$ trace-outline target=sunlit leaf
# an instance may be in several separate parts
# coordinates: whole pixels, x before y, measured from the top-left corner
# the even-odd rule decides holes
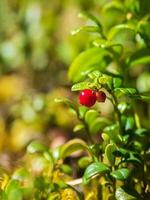
[[[30,153],[43,152],[47,150],[47,147],[42,144],[41,143],[37,141],[34,141],[30,143],[27,148],[27,151]]]
[[[76,132],[80,131],[84,129],[85,129],[85,128],[84,124],[78,124],[74,127],[73,131]]]
[[[108,38],[110,40],[112,40],[115,36],[121,32],[121,31],[126,33],[127,35],[127,32],[131,32],[131,33],[135,34],[135,27],[132,26],[127,24],[120,24],[115,26],[109,31]]]
[[[73,91],[77,91],[86,89],[90,89],[93,88],[94,84],[90,82],[79,82],[81,83],[77,83],[72,86],[71,90]]]
[[[141,200],[139,199],[133,195],[128,193],[122,188],[120,187],[119,189],[118,187],[115,194],[116,200]]]
[[[73,81],[73,82],[77,82],[82,80],[82,79],[86,77],[86,75],[92,71],[97,70],[104,70],[107,66],[111,59],[111,54],[107,50],[99,48],[93,47],[95,48],[91,48],[85,51],[80,54],[79,55],[73,62],[69,69],[69,79]]]
[[[79,150],[84,150],[89,151],[87,144],[83,140],[79,139],[73,139],[71,140],[62,146],[60,152],[60,158],[64,158],[69,156],[73,153]]]

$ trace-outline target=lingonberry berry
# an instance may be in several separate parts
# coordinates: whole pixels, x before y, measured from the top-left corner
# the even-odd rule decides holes
[[[106,94],[102,91],[97,91],[96,94],[96,98],[98,102],[105,102],[106,98]]]
[[[89,89],[84,89],[86,90],[81,91],[79,97],[80,104],[81,104],[87,107],[90,107],[94,105],[96,101],[96,94],[93,90]]]

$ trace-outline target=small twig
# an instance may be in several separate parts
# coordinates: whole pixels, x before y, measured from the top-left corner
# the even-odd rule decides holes
[[[78,185],[82,183],[82,178],[77,178],[79,179],[75,179],[67,182],[67,184],[73,186]]]

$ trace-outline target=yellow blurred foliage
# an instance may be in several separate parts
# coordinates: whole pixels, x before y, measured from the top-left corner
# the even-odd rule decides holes
[[[6,137],[5,128],[5,123],[3,119],[1,117],[0,120],[0,151],[2,151],[5,144]]]
[[[23,149],[28,143],[30,141],[33,139],[35,139],[38,135],[38,131],[31,125],[27,125],[21,120],[16,120],[12,125],[10,133],[10,139],[9,137],[10,146],[11,150],[15,152],[15,151],[19,151]]]
[[[12,99],[15,99],[21,95],[23,87],[23,82],[21,78],[22,77],[19,77],[15,75],[6,75],[0,78],[0,102],[4,103],[2,102],[12,101]]]

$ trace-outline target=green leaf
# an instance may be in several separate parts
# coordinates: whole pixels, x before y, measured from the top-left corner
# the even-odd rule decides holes
[[[147,42],[146,43],[150,44],[149,40],[150,42],[150,21],[143,20],[139,22],[138,27],[138,31],[143,39]]]
[[[87,156],[83,157],[78,160],[78,166],[81,168],[85,168],[92,162],[92,158]]]
[[[114,77],[113,80],[113,86],[114,88],[118,88],[121,87],[122,83],[122,79],[120,78],[118,78]]]
[[[85,115],[85,121],[89,126],[98,116],[99,118],[100,113],[97,111],[92,109],[88,111],[87,111]]]
[[[64,158],[69,156],[73,153],[79,150],[85,150],[89,151],[89,149],[87,145],[83,140],[79,139],[73,139],[71,140],[65,144],[63,145],[62,146],[60,150],[60,158]]]
[[[140,159],[135,156],[134,153],[130,152],[130,154],[129,158],[126,159],[128,160],[124,161],[128,163],[129,162],[135,164],[141,164],[142,163]]]
[[[124,189],[120,187],[119,189],[118,187],[115,194],[116,200],[141,200],[137,198],[131,194],[127,193]]]
[[[85,128],[84,124],[78,124],[74,127],[73,132],[77,132],[85,129]]]
[[[47,151],[48,148],[39,142],[38,141],[34,141],[30,143],[27,148],[27,151],[30,153],[42,152]]]
[[[118,105],[118,107],[119,111],[123,114],[125,111],[130,109],[131,107],[132,106],[125,102],[120,102]]]
[[[94,80],[94,79],[99,77],[103,74],[99,71],[97,70],[93,71],[92,72],[88,74],[88,77]]]
[[[79,82],[81,83],[77,83],[72,86],[71,90],[74,91],[78,91],[86,89],[92,89],[94,86],[94,84],[90,82]]]
[[[117,11],[124,12],[124,8],[123,3],[122,3],[118,1],[114,1],[110,2],[104,5],[103,10],[104,12],[113,11]]]
[[[95,26],[84,26],[79,28],[78,28],[72,31],[71,32],[72,35],[75,35],[82,31],[82,32],[95,33],[100,32],[100,31],[99,27]]]
[[[137,94],[139,95],[133,95],[132,98],[138,99],[144,101],[148,101],[149,103],[150,99],[150,96],[148,96]]]
[[[130,58],[128,59],[127,64],[131,67],[139,65],[148,64],[150,63],[150,49],[148,48],[145,48],[141,49],[132,54]]]
[[[113,153],[115,153],[113,152],[117,150],[117,148],[115,144],[108,144],[105,149],[105,154],[108,160],[110,165],[113,166],[115,163],[115,157]]]
[[[64,173],[70,175],[72,175],[73,171],[73,170],[70,166],[66,164],[62,164],[60,167],[60,170]]]
[[[104,133],[106,133],[112,141],[116,143],[117,144],[121,144],[122,142],[122,138],[119,132],[119,127],[115,124],[113,125],[108,126],[104,129]]]
[[[123,47],[122,44],[117,43],[113,41],[110,41],[102,39],[97,39],[93,41],[93,45],[96,47],[104,48],[105,49],[109,49],[116,58],[118,59],[118,55],[119,56],[121,55],[123,51]]]
[[[79,106],[78,109],[78,115],[79,119],[84,119],[86,113],[89,109],[87,107],[83,106]]]
[[[12,179],[20,181],[24,181],[22,180],[29,178],[30,175],[28,171],[24,168],[21,168],[17,169],[14,173],[13,172]]]
[[[50,151],[50,153],[51,153],[53,158],[55,161],[59,160],[61,148],[60,146],[59,146],[55,148]]]
[[[110,170],[108,166],[104,164],[99,162],[95,162],[95,163],[90,164],[86,169],[83,176],[83,183],[86,184],[90,181],[90,179],[98,175],[102,175],[109,172]]]
[[[97,118],[92,122],[89,124],[89,127],[90,133],[95,134],[99,133],[98,132],[103,130],[106,126],[110,125],[111,122],[109,121],[110,120],[104,117],[99,117]]]
[[[70,108],[71,108],[76,111],[77,109],[75,104],[70,100],[66,98],[61,98],[63,97],[59,98],[55,98],[55,102],[58,103],[62,103],[66,105]]]
[[[126,124],[125,125],[125,129],[126,131],[129,130],[133,129],[135,124],[134,118],[132,117],[127,117]]]
[[[0,190],[0,199],[4,200],[8,200],[6,195],[4,191],[2,190]]]
[[[79,17],[85,17],[91,20],[98,26],[100,31],[102,31],[102,26],[99,20],[93,15],[87,12],[83,12],[79,14]]]
[[[11,180],[8,184],[5,190],[7,196],[7,200],[23,200],[23,195],[21,189],[21,187],[19,181],[15,180]]]
[[[137,90],[134,88],[115,88],[114,90],[115,94],[119,97],[123,95],[133,96],[133,95],[137,94]]]
[[[147,129],[144,128],[140,128],[136,130],[135,133],[136,135],[140,137],[145,137],[143,136],[149,135],[149,133]]]
[[[121,169],[116,170],[110,173],[110,175],[114,178],[118,180],[125,180],[130,176],[130,172],[129,169],[125,168],[121,168]]]
[[[135,27],[132,26],[127,24],[120,24],[115,26],[109,31],[108,35],[108,39],[111,40],[118,34],[121,32],[121,31],[126,33],[127,34],[129,32],[131,32],[135,34]]]
[[[79,55],[73,62],[69,69],[69,79],[73,81],[73,82],[77,82],[82,80],[82,79],[86,77],[86,75],[92,71],[97,70],[104,70],[109,62],[110,62],[111,58],[111,56],[110,52],[104,49],[102,49],[94,47],[95,48],[91,48],[85,51],[80,54]]]

